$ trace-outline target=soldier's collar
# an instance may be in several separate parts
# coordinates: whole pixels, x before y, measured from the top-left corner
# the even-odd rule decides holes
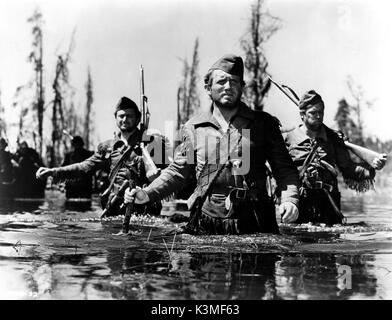
[[[295,130],[295,139],[297,143],[301,143],[311,138],[306,134],[302,124],[300,124]],[[327,141],[327,136],[325,128],[325,125],[323,124],[321,129],[317,134],[315,138],[318,138],[324,140],[326,143]]]
[[[202,112],[193,117],[190,122],[195,125],[199,125],[208,123],[218,128],[220,128],[220,126],[218,122],[213,115],[212,110],[213,112],[213,106],[212,104],[207,112]],[[245,103],[241,102],[237,112],[234,116],[233,118],[237,117],[238,116],[249,119],[250,120],[254,120],[255,117],[253,112]]]
[[[255,118],[255,111],[254,111],[247,106],[246,104],[241,101],[241,103],[237,113],[236,116],[240,116],[247,119],[252,120],[256,119]]]
[[[113,147],[117,146],[117,147],[121,145],[126,143],[121,139],[121,133],[119,132],[116,133],[115,133],[113,141]],[[133,134],[128,138],[128,145],[132,145],[133,143],[136,139],[140,139],[140,130],[137,128]]]

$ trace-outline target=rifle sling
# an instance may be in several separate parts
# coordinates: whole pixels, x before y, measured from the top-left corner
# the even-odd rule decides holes
[[[118,161],[116,163],[112,171],[111,172],[109,177],[110,183],[108,187],[102,194],[103,195],[104,195],[109,192],[113,186],[115,179],[116,176],[122,164],[127,156],[130,155],[136,144],[135,142],[135,144],[128,146],[126,150],[122,155]]]
[[[212,150],[208,156],[204,165],[197,180],[197,186],[193,194],[189,198],[187,202],[188,207],[190,210],[193,206],[198,197],[202,203],[207,195],[211,187],[227,164],[227,161],[230,160],[230,154],[232,154],[237,146],[240,144],[240,138],[226,156],[227,160],[223,164],[221,160],[216,164],[218,168],[214,172],[210,173],[209,171],[209,164],[208,160],[213,159],[213,155],[216,155],[216,150]],[[220,140],[222,144],[228,145],[229,140],[230,132],[226,132]],[[203,178],[207,173],[209,176],[209,182],[205,185],[201,184]],[[218,162],[218,159],[215,160]]]
[[[315,157],[317,149],[318,148],[316,144],[314,144],[310,152],[306,158],[304,162],[304,164],[301,169],[299,173],[299,176],[301,180],[302,180],[305,173],[307,169],[308,169]]]

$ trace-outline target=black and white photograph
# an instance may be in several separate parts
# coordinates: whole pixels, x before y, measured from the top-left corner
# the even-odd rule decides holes
[[[0,0],[0,300],[122,300],[143,301],[143,312],[151,319],[221,316],[236,319],[247,313],[241,301],[270,300],[392,300],[392,118],[390,81],[392,70],[392,4],[386,0],[40,0]]]

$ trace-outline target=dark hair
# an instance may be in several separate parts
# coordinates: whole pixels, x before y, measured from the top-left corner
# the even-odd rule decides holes
[[[74,136],[72,140],[72,144],[74,145],[75,144],[82,144],[80,145],[84,146],[84,142],[81,136]]]

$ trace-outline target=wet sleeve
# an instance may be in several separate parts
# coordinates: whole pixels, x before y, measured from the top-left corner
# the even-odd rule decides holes
[[[164,199],[175,194],[184,187],[192,171],[195,170],[195,164],[194,139],[192,139],[191,129],[184,128],[182,131],[182,142],[176,149],[173,162],[165,169],[161,172],[160,176],[153,181],[149,186],[144,189],[147,193],[151,201],[153,202]]]
[[[298,192],[299,180],[297,169],[290,156],[286,147],[285,142],[280,131],[278,121],[273,118],[272,116],[268,115],[265,126],[268,131],[266,132],[267,142],[267,146],[266,157],[271,166],[273,175],[277,182],[279,190],[281,191],[281,202],[291,202],[298,207],[299,196]]]
[[[106,148],[101,143],[97,148],[96,152],[91,156],[85,160],[81,162],[60,167],[54,169],[53,177],[55,181],[75,178],[82,173],[89,174],[87,173],[92,173],[97,170],[101,169],[107,165],[108,158],[106,155]]]

